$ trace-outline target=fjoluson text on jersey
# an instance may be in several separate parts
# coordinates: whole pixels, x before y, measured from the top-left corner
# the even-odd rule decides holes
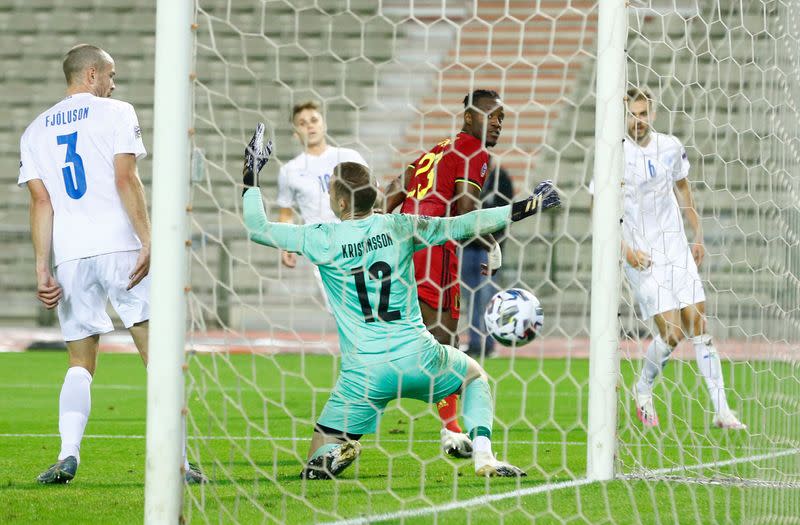
[[[63,125],[73,123],[84,119],[88,117],[89,109],[87,106],[82,108],[77,108],[70,111],[61,111],[45,116],[45,123],[46,127]]]

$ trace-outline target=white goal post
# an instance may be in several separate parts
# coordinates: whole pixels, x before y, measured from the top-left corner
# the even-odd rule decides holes
[[[789,517],[800,505],[800,387],[797,346],[800,341],[800,206],[800,0],[568,0],[158,0],[157,7],[153,167],[152,310],[148,375],[145,523],[300,521],[347,523],[430,518],[447,522],[459,511],[469,523],[483,520],[626,523],[632,521],[699,522],[710,512],[766,523]],[[456,135],[462,124],[462,98],[474,89],[497,89],[507,112],[502,135],[491,155],[516,183],[515,195],[527,194],[542,179],[553,179],[563,195],[563,210],[512,226],[503,249],[503,274],[497,288],[521,287],[537,294],[546,318],[540,336],[523,348],[500,348],[497,359],[483,359],[496,407],[492,440],[499,455],[517,456],[529,477],[500,486],[466,477],[469,467],[441,454],[435,405],[392,402],[376,434],[364,436],[364,452],[339,481],[326,485],[299,479],[311,432],[334,385],[340,361],[336,329],[306,257],[291,270],[282,264],[280,252],[251,244],[241,218],[241,154],[256,122],[265,121],[276,149],[260,178],[269,218],[278,217],[278,171],[304,152],[291,119],[294,104],[316,101],[328,125],[328,145],[357,150],[384,184],[440,140]],[[705,233],[706,258],[699,269],[708,302],[706,312],[732,407],[750,428],[740,433],[719,430],[696,348],[689,340],[677,346],[651,394],[662,418],[658,429],[641,425],[632,392],[655,327],[639,317],[628,280],[622,278],[621,237],[626,89],[650,87],[658,115],[651,129],[679,140],[691,167],[687,178]],[[185,435],[191,454],[213,483],[186,489],[182,472]]]
[[[617,318],[620,300],[621,190],[622,171],[624,163],[622,147],[625,112],[623,99],[626,88],[626,74],[627,0],[599,0],[598,19],[594,172],[595,194],[592,221],[592,262],[590,352],[587,458],[587,478],[595,480],[608,480],[614,477],[617,430],[617,413],[619,370],[619,327]]]
[[[146,468],[145,473],[145,523],[149,525],[179,523],[183,508],[183,469],[185,397],[184,390],[184,355],[186,328],[187,265],[188,261],[187,207],[189,203],[190,140],[191,122],[191,73],[194,37],[192,25],[194,16],[192,0],[158,0],[157,5],[153,155],[152,226],[151,254],[152,294],[147,375]]]

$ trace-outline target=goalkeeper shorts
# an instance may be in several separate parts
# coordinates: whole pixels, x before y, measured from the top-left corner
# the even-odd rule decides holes
[[[676,260],[665,263],[656,260],[650,268],[640,271],[626,264],[625,271],[632,291],[639,308],[642,319],[646,320],[658,314],[680,309],[706,301],[702,282],[690,250],[687,245],[685,257],[681,256]]]
[[[130,290],[126,290],[130,280],[130,275],[135,266],[139,251],[126,251],[106,254],[63,262],[56,267],[56,279],[62,288],[63,294],[57,309],[62,333],[65,341],[73,341],[113,331],[113,324],[106,310],[109,300],[126,328],[149,319],[150,277],[146,276],[137,286]]]
[[[350,434],[368,434],[376,431],[380,417],[390,401],[401,397],[415,399],[428,403],[435,403],[460,389],[467,372],[467,358],[464,353],[450,346],[434,343],[421,352],[404,356],[397,360],[374,364],[354,370],[343,370],[318,420],[318,424]]]

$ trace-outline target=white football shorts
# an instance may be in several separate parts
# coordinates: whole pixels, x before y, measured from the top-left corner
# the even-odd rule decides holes
[[[109,300],[126,328],[149,319],[150,313],[150,275],[146,276],[137,286],[130,290],[126,290],[130,280],[130,276],[139,255],[139,251],[126,251],[106,254],[63,262],[56,267],[56,279],[62,288],[63,294],[57,309],[62,333],[65,341],[75,341],[94,335],[106,333],[113,330],[113,323],[105,310]]]
[[[629,265],[625,264],[625,271],[635,300],[638,304],[641,316],[645,321],[657,314],[680,309],[705,301],[704,289],[695,262],[687,245],[685,258],[681,257],[669,263],[660,263],[656,261],[648,269],[641,271],[635,269]]]

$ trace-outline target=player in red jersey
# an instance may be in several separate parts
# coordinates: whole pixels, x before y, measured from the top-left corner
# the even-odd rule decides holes
[[[445,139],[408,166],[403,176],[396,179],[387,190],[386,208],[389,213],[402,203],[401,212],[438,217],[458,216],[479,208],[480,195],[488,170],[488,153],[486,148],[495,146],[501,133],[504,114],[502,103],[497,92],[489,90],[475,90],[464,98],[464,113],[462,131],[453,139]],[[415,252],[414,260],[420,307],[425,325],[441,344],[455,346],[459,312],[460,293],[457,249],[454,241]],[[441,433],[443,449],[449,454],[459,457],[469,457],[471,453],[471,441],[462,431],[457,420],[457,392],[439,402],[438,408],[444,427]],[[490,254],[487,272],[495,272],[500,265],[500,249],[491,235],[482,239]]]

